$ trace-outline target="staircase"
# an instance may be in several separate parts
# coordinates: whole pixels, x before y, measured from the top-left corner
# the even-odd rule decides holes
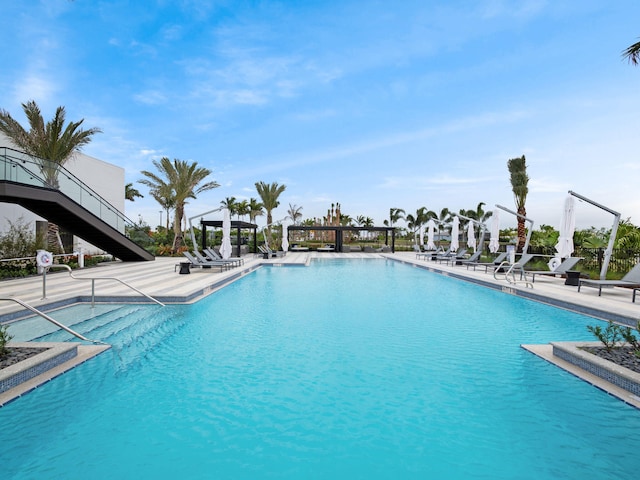
[[[52,169],[52,162],[32,157],[24,153],[5,147],[0,147],[0,202],[18,204],[109,253],[123,261],[131,261],[154,260],[154,256],[124,235],[125,227],[133,227],[134,223],[63,167],[55,165],[57,172],[57,188],[48,185],[42,174],[44,164],[48,169]]]

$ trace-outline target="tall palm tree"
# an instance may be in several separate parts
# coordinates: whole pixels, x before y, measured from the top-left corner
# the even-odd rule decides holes
[[[255,223],[256,216],[261,216],[264,214],[263,210],[263,206],[257,199],[252,197],[249,201],[249,218],[251,223]]]
[[[65,126],[66,111],[62,105],[58,107],[52,120],[45,123],[39,107],[35,101],[31,100],[21,105],[29,123],[28,131],[5,110],[0,109],[0,131],[16,144],[19,149],[36,158],[45,182],[50,188],[59,189],[58,176],[58,169],[90,142],[94,134],[102,132],[99,128],[92,128],[85,130],[80,128],[85,119],[75,122],[70,122]],[[58,225],[49,222],[47,236],[48,247],[55,251],[62,250]]]
[[[631,64],[638,65],[640,62],[640,42],[636,42],[623,51],[623,58],[626,58]]]
[[[197,162],[190,163],[177,159],[171,160],[164,156],[159,162],[154,159],[153,163],[159,174],[147,171],[140,172],[148,178],[138,181],[155,191],[170,186],[175,202],[175,212],[173,224],[174,232],[174,238],[172,249],[174,253],[183,245],[183,234],[181,226],[184,215],[184,209],[188,199],[195,199],[197,194],[220,186],[214,181],[201,184],[211,171],[203,167],[198,167]]]
[[[231,218],[236,212],[237,214],[237,205],[236,198],[232,196],[233,197],[227,197],[219,203],[223,206],[223,207],[229,210],[230,216]]]
[[[135,198],[139,197],[140,198],[144,198],[144,197],[138,190],[133,187],[133,183],[129,183],[125,185],[125,199],[131,201],[135,201]]]
[[[398,208],[391,207],[389,211],[389,221],[388,226],[392,227],[396,224],[395,223],[402,219],[404,219],[405,210]]]
[[[150,191],[150,195],[154,198],[165,211],[166,213],[166,230],[169,231],[169,215],[171,210],[175,208],[175,197],[172,186],[163,182],[154,188]],[[142,180],[137,182],[142,183]]]
[[[286,187],[285,185],[280,185],[276,182],[269,184],[261,181],[255,183],[256,189],[262,201],[263,206],[267,213],[267,225],[271,225],[273,221],[272,216],[272,211],[279,206],[280,203],[277,198],[285,191]]]
[[[250,211],[250,207],[249,203],[246,199],[236,203],[236,213],[238,217],[238,221],[239,220],[246,215],[249,215]]]
[[[302,212],[301,212],[303,207],[295,205],[296,204],[289,204],[289,206],[287,218],[288,218],[295,224],[293,225],[297,225],[299,221],[302,217]]]
[[[521,253],[526,240],[526,233],[525,222],[526,210],[525,205],[528,192],[528,184],[529,178],[526,171],[526,160],[524,154],[523,156],[508,160],[508,169],[510,173],[510,180],[514,197],[517,213],[523,217],[517,217],[517,225],[518,241],[516,251]]]

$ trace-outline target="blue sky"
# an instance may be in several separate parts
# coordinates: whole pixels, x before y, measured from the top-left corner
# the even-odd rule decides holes
[[[157,225],[160,208],[140,183],[140,170],[153,170],[152,160],[164,156],[197,162],[213,171],[211,178],[222,185],[187,205],[187,217],[218,207],[225,197],[256,198],[255,181],[276,182],[287,186],[273,218],[284,218],[289,203],[301,206],[304,218],[324,215],[333,202],[339,202],[346,214],[370,216],[380,225],[394,206],[413,214],[422,205],[430,209],[474,209],[479,202],[514,207],[506,160],[526,154],[530,179],[526,212],[538,224],[559,225],[563,203],[569,188],[640,222],[638,135],[640,69],[623,60],[620,52],[640,38],[640,4],[637,0],[405,1],[176,1],[2,0],[0,66],[0,105],[24,124],[20,103],[34,98],[49,119],[58,105],[66,106],[68,120],[85,119],[85,126],[104,130],[84,151],[93,156],[126,168],[126,182],[133,182],[146,197],[126,204],[126,215]],[[612,216],[581,202],[577,206],[577,227],[610,227]],[[510,215],[504,214],[501,223],[508,227]]]

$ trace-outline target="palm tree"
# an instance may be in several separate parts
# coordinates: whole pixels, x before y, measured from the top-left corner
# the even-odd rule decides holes
[[[223,207],[229,210],[230,216],[232,218],[233,214],[237,213],[237,205],[236,198],[232,196],[233,197],[227,197],[222,201],[220,203]]]
[[[302,218],[302,213],[301,211],[303,207],[300,206],[300,207],[294,204],[289,204],[289,206],[287,218],[288,218],[295,224],[293,225],[297,225],[300,218]]]
[[[174,230],[174,239],[172,247],[173,253],[177,252],[183,243],[183,235],[181,226],[184,215],[184,208],[189,198],[195,199],[197,194],[220,186],[215,180],[202,184],[201,183],[212,171],[198,166],[197,162],[190,163],[177,159],[171,160],[164,156],[159,162],[154,159],[153,163],[160,175],[147,171],[140,172],[147,178],[139,181],[156,192],[169,186],[172,192],[175,205],[175,212],[173,224]]]
[[[383,222],[388,226],[392,227],[396,224],[395,223],[402,219],[404,219],[405,210],[398,208],[391,207],[389,211],[389,222]]]
[[[526,240],[526,231],[525,224],[526,210],[525,205],[528,192],[528,184],[529,178],[526,171],[526,160],[524,154],[523,156],[508,160],[508,169],[510,173],[510,179],[517,212],[520,216],[517,217],[518,229],[518,240],[516,252],[521,253]]]
[[[263,206],[258,200],[254,198],[250,198],[249,203],[249,218],[251,223],[255,223],[256,217],[264,214],[263,210]]]
[[[286,185],[280,185],[276,182],[269,184],[261,181],[255,183],[256,188],[258,193],[261,198],[263,206],[267,213],[267,225],[271,225],[273,221],[272,216],[272,211],[279,206],[278,196],[286,189]]]
[[[85,130],[81,128],[84,118],[77,122],[70,122],[65,126],[66,111],[62,105],[58,107],[53,118],[45,124],[41,111],[35,101],[31,100],[21,105],[30,125],[29,131],[25,130],[7,111],[0,109],[0,130],[22,150],[26,153],[36,158],[45,182],[48,186],[55,189],[59,189],[58,176],[59,168],[91,141],[93,135],[102,131],[98,128],[92,128]],[[59,235],[59,229],[57,225],[49,222],[48,226],[47,239],[48,246],[53,250],[63,250]]]
[[[640,41],[632,45],[623,51],[623,58],[625,58],[634,65],[638,65],[640,62]]]
[[[236,203],[236,213],[238,216],[238,220],[239,220],[246,215],[249,215],[250,211],[250,207],[249,203],[246,199]]]
[[[171,210],[175,208],[175,197],[172,186],[163,182],[155,188],[150,191],[150,195],[155,199],[166,212],[166,230],[169,231],[169,214]],[[143,183],[140,180],[139,183]]]
[[[135,197],[144,198],[142,194],[136,189],[133,187],[133,183],[129,183],[125,185],[125,199],[131,201],[135,201]]]

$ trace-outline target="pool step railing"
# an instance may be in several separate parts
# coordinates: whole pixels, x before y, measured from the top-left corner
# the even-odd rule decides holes
[[[136,315],[141,308],[140,305],[129,305],[97,315],[81,319],[73,324],[73,328],[86,336],[89,335],[96,338],[100,338],[104,341],[113,333],[108,329],[115,329],[114,325],[118,325],[123,321],[137,319]],[[69,341],[68,333],[62,330],[54,330],[42,334],[32,339],[32,341]]]
[[[84,341],[96,344],[102,344],[107,345],[104,342],[96,340],[92,340],[70,328],[57,321],[48,315],[23,301],[17,298],[13,297],[0,297],[0,300],[7,301],[12,301],[22,306],[33,313],[52,323],[61,329],[78,338]]]
[[[169,335],[178,327],[182,325],[185,321],[177,321],[175,311],[150,309],[142,307],[138,309],[119,311],[117,315],[112,311],[100,316],[89,319],[78,323],[76,328],[84,333],[103,340],[119,351],[122,359],[129,356],[129,347],[134,344],[138,344],[141,348],[131,350],[131,355],[137,357],[142,352],[147,352]],[[69,334],[64,331],[58,330],[38,338],[37,341],[57,341],[62,342],[70,340]]]
[[[126,282],[116,277],[75,277],[70,266],[63,264],[54,264],[56,265],[51,265],[43,272],[43,297],[46,298],[46,270],[53,268],[62,268],[67,269],[70,277],[75,280],[87,281],[91,281],[91,305],[95,306],[95,280],[109,280],[118,282],[157,304],[164,307],[166,305],[163,303]]]
[[[497,280],[505,280],[511,285],[517,285],[518,283],[522,283],[527,287],[533,289],[533,284],[527,280],[524,271],[523,267],[520,263],[516,262],[511,264],[511,263],[507,261],[502,261],[494,270],[494,278]],[[519,282],[516,278],[516,271],[520,273],[521,281]],[[498,278],[498,274],[502,274],[500,273],[504,273],[504,278]],[[521,280],[524,278],[524,281]]]

